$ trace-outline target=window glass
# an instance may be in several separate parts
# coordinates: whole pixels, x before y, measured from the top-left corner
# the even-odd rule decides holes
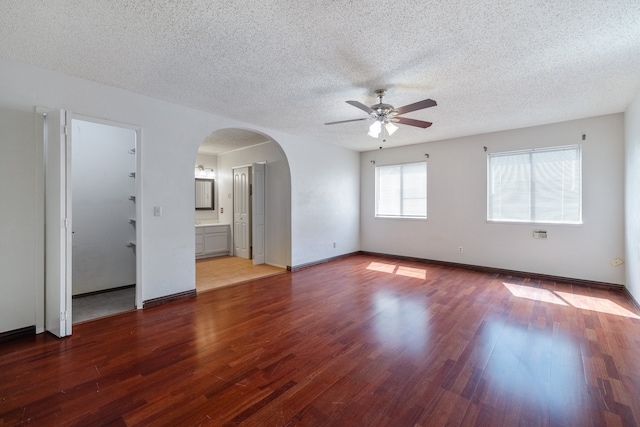
[[[426,218],[426,162],[376,167],[376,216],[385,217],[397,217]]]
[[[574,224],[581,223],[581,146],[566,146],[535,150],[490,154],[488,158],[488,220],[493,221],[515,222],[560,223]]]

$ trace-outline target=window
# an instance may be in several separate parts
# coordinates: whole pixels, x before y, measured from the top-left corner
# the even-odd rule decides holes
[[[488,155],[488,216],[488,221],[546,223],[577,224],[582,222],[581,157],[581,146],[564,146],[559,147],[513,152],[497,153]]]
[[[375,167],[376,179],[376,200],[375,213],[376,217],[417,218],[426,218],[427,208],[426,192],[427,188],[426,162],[384,166]]]

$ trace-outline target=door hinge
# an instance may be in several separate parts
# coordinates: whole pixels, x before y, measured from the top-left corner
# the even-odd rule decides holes
[[[69,221],[66,217],[64,220],[64,228],[68,228],[70,224],[69,225]]]
[[[66,136],[68,136],[68,126],[66,125],[64,125],[63,129],[65,137]]]
[[[252,190],[253,186],[251,183],[249,186],[249,196],[252,196]]]

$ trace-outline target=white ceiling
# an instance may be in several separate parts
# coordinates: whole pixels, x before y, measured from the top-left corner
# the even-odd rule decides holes
[[[624,111],[640,87],[640,0],[498,0],[444,1],[408,0],[385,2],[366,0],[317,0],[309,3],[286,0],[167,1],[151,0],[8,0],[0,2],[0,56],[121,88],[149,96],[293,134],[307,136],[360,151],[451,138]],[[386,101],[397,107],[427,98],[437,100],[438,106],[405,115],[435,123],[428,130],[403,126],[383,144],[366,135],[369,121],[326,126],[325,122],[363,117],[367,114],[343,101],[356,100],[371,106],[376,88],[388,88]]]
[[[198,152],[208,154],[220,154],[260,144],[272,140],[258,133],[241,129],[227,128],[214,131],[201,142]]]

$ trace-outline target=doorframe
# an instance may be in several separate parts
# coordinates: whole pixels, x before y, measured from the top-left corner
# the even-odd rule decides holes
[[[250,196],[251,200],[251,235],[252,261],[253,265],[266,264],[266,230],[267,208],[267,199],[266,195],[267,179],[266,175],[267,171],[267,161],[261,161],[252,163],[251,174],[251,187],[252,191]],[[261,179],[256,179],[256,172],[257,168],[261,174]],[[261,218],[261,221],[256,221],[256,217]]]
[[[73,139],[71,128],[72,119],[132,130],[135,132],[135,150],[132,154],[136,155],[135,162],[135,202],[136,222],[135,226],[136,244],[135,248],[136,268],[135,303],[137,309],[143,309],[142,288],[143,283],[142,264],[143,246],[142,241],[143,219],[143,209],[142,178],[143,174],[141,157],[142,151],[142,129],[140,126],[94,117],[68,111],[69,137],[69,146],[72,147]],[[68,174],[67,190],[71,195],[71,169],[67,164]],[[71,288],[67,290],[71,293]],[[69,209],[71,212],[71,205]]]
[[[67,110],[42,107],[35,107],[35,111],[37,134],[40,139],[38,151],[42,156],[41,174],[39,195],[42,195],[40,210],[42,229],[41,243],[42,242],[41,263],[38,268],[41,269],[41,280],[36,296],[38,304],[36,318],[36,331],[46,331],[48,322],[55,322],[56,325],[49,324],[49,329],[56,336],[63,337],[72,334],[71,307],[71,291],[70,264],[71,247],[70,240],[71,230],[68,210],[70,206],[68,172],[68,163],[70,158],[69,139],[67,135],[67,126],[70,122]],[[49,241],[47,237],[51,228],[58,236],[55,240],[58,244],[54,245],[56,249],[48,253]],[[58,271],[47,271],[48,257],[59,259]],[[56,139],[52,141],[49,119],[50,115],[58,120],[54,130],[57,134]],[[48,183],[57,181],[56,194],[47,194]],[[47,289],[48,275],[59,275],[58,280],[54,280],[52,289]],[[50,162],[50,150],[52,146],[57,148],[55,162]],[[50,207],[60,211],[54,218],[48,219]],[[48,206],[48,198],[54,199],[53,195],[59,202],[53,206]],[[53,317],[47,314],[47,307],[51,308],[55,307]],[[49,176],[49,166],[58,171],[55,175]],[[64,220],[64,225],[57,221]]]
[[[270,144],[266,156],[250,156],[262,158],[255,163],[265,163],[267,166],[274,161],[276,165],[265,177],[265,211],[266,225],[276,225],[276,229],[268,227],[269,231],[265,233],[265,263],[271,265],[283,268],[289,268],[293,259],[292,200],[292,168],[290,164],[290,154],[283,147],[282,142],[261,130],[250,127],[224,126],[211,128],[209,136],[216,136],[218,131],[231,130],[240,130],[264,136],[264,141],[256,145]],[[236,165],[241,166],[245,159],[237,159],[234,154],[227,159],[227,154],[247,148],[254,147],[245,147],[217,154],[216,186],[218,197],[219,207],[226,209],[228,205],[227,194],[232,193],[232,170]],[[227,210],[223,213],[219,211],[221,223],[233,224],[233,216],[232,211]],[[193,158],[195,164],[204,140],[203,138],[193,148]],[[273,183],[269,184],[269,175],[274,174],[280,184],[274,188]],[[275,251],[275,259],[268,260],[269,248]],[[272,210],[277,210],[275,218],[271,216]],[[274,200],[278,201],[277,206],[273,206]],[[274,246],[270,246],[269,235]],[[231,218],[227,216],[230,212]],[[221,148],[215,144],[216,148]]]
[[[36,333],[46,332],[45,309],[47,301],[45,286],[46,271],[45,262],[47,254],[44,235],[44,231],[47,227],[45,214],[46,188],[46,180],[45,173],[46,169],[44,123],[43,115],[54,110],[65,111],[66,117],[67,134],[64,143],[66,151],[64,169],[60,171],[60,176],[65,175],[65,184],[66,200],[69,218],[72,218],[71,203],[71,156],[72,136],[71,123],[73,119],[133,130],[135,134],[135,168],[136,178],[135,182],[136,214],[136,278],[135,304],[137,309],[143,309],[143,296],[144,277],[142,269],[143,251],[142,237],[144,228],[143,213],[144,201],[143,197],[142,184],[143,169],[142,165],[143,137],[142,127],[135,125],[85,115],[66,110],[43,107],[35,107],[36,125],[36,134],[40,142],[36,153],[42,160],[39,181],[40,188],[38,194],[42,196],[39,205],[39,209],[42,226],[42,254],[38,258],[41,271],[38,275],[41,284],[36,293],[37,310],[36,317]],[[71,259],[72,241],[70,237],[65,243],[66,264],[65,268],[68,273],[65,283],[60,283],[61,289],[67,300],[71,300],[72,290],[72,283],[70,273],[72,268]],[[71,307],[68,306],[69,318],[66,326],[67,336],[72,334],[72,318]],[[72,225],[71,220],[69,230]]]
[[[36,250],[36,257],[37,283],[35,295],[36,303],[36,334],[45,332],[45,275],[45,231],[46,233],[45,224],[46,219],[45,204],[46,200],[45,181],[46,166],[45,149],[45,136],[44,119],[47,109],[40,107],[34,107],[34,117],[36,144],[36,155],[38,162],[36,169],[36,179],[37,183],[36,188],[37,230],[36,234],[37,238],[37,247],[42,249]]]

